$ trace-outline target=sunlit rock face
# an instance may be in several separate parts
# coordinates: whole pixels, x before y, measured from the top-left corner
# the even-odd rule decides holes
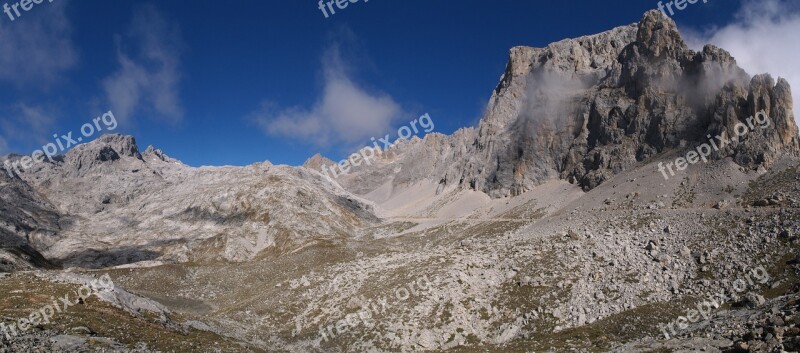
[[[740,165],[751,168],[769,164],[781,153],[797,154],[798,148],[797,128],[794,122],[790,89],[785,79],[775,80],[768,75],[750,76],[738,67],[733,57],[723,49],[708,45],[700,52],[691,51],[681,37],[673,21],[657,10],[645,14],[639,24],[620,27],[600,34],[560,41],[543,48],[518,47],[512,48],[506,69],[477,128],[462,130],[451,136],[432,135],[396,148],[385,169],[363,168],[363,177],[356,176],[344,181],[345,187],[359,193],[367,193],[380,185],[370,185],[376,175],[394,177],[395,186],[426,179],[440,183],[441,189],[456,187],[470,188],[498,197],[518,195],[548,180],[559,178],[568,180],[588,190],[637,163],[669,150],[692,147],[725,132],[730,136],[740,122],[745,123],[758,112],[764,111],[771,123],[768,129],[758,127],[714,151],[708,158],[732,157]]]

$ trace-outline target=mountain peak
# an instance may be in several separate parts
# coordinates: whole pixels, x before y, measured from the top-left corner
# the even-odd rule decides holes
[[[318,153],[306,160],[303,165],[305,168],[317,171],[320,171],[323,165],[329,165],[327,166],[333,165],[338,163],[323,156],[319,153]]]
[[[665,51],[668,56],[673,57],[687,53],[690,51],[688,47],[682,38],[674,21],[669,17],[660,11],[656,10],[652,10],[645,13],[638,25],[637,38],[637,42],[641,43],[657,57],[661,56]]]
[[[161,149],[156,149],[153,145],[149,145],[146,149],[144,153],[142,154],[142,158],[146,160],[156,159],[164,162],[175,163],[182,163],[178,160],[171,157],[164,153]]]
[[[121,156],[132,157],[139,159],[141,159],[141,155],[134,136],[117,134],[107,134],[102,136],[95,141],[86,144],[87,146],[98,147],[96,146],[110,147]]]
[[[77,171],[88,169],[106,163],[114,162],[123,158],[132,158],[142,160],[142,157],[140,153],[134,137],[117,134],[107,134],[102,136],[94,141],[79,145],[67,152],[64,160],[65,164]]]

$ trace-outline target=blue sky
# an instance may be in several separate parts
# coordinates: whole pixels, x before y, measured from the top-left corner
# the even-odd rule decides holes
[[[359,1],[325,19],[315,0],[157,1],[54,0],[37,5],[12,22],[4,13],[0,19],[0,153],[28,154],[53,139],[51,135],[75,131],[95,117],[111,109],[120,123],[114,132],[135,135],[141,149],[151,144],[190,165],[244,165],[261,161],[297,165],[317,151],[336,159],[358,146],[369,144],[369,137],[380,137],[426,112],[435,120],[437,132],[450,133],[459,128],[476,124],[504,68],[511,46],[543,46],[561,39],[596,33],[621,25],[637,22],[647,9],[656,7],[656,1],[546,1],[499,0],[493,1],[383,0]],[[712,37],[720,29],[741,18],[739,1],[712,0],[691,5],[673,16],[681,28],[694,29],[699,37]]]

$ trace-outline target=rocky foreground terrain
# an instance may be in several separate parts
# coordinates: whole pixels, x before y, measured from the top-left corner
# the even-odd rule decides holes
[[[561,41],[542,48],[515,47],[480,125],[448,135],[435,134],[400,142],[392,152],[333,181],[317,171],[330,160],[317,155],[302,167],[275,166],[267,162],[244,167],[189,167],[150,146],[142,153],[132,136],[107,135],[20,175],[0,174],[0,330],[0,352],[394,352],[398,351],[509,352],[765,352],[800,351],[800,142],[788,83],[765,74],[749,76],[724,49],[708,46],[698,53],[688,49],[672,21],[654,10],[637,23],[596,35]],[[659,166],[674,162],[714,137],[734,130],[761,111],[771,124],[754,127],[711,152],[706,159],[666,178]],[[80,296],[81,289],[106,275],[114,284],[91,296]],[[46,320],[34,314],[55,303],[62,309]]]

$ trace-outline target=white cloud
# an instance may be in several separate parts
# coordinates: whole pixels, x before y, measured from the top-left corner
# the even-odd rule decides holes
[[[179,85],[181,80],[181,61],[180,54],[183,43],[179,28],[168,23],[154,7],[147,5],[136,11],[127,34],[117,36],[118,45],[117,56],[120,67],[117,71],[103,81],[103,87],[109,104],[119,120],[131,120],[139,110],[156,114],[162,119],[173,124],[182,119],[184,113],[180,99]]]
[[[783,77],[791,84],[793,94],[795,118],[800,124],[800,67],[797,63],[800,53],[800,7],[794,2],[775,0],[754,0],[745,2],[733,22],[721,28],[714,28],[699,34],[695,32],[687,31],[687,40],[693,49],[698,49],[708,42],[728,51],[735,57],[738,64],[750,74],[770,73],[775,77]]]
[[[368,142],[371,137],[382,137],[389,132],[392,122],[402,117],[404,113],[400,105],[390,96],[376,92],[369,92],[355,83],[349,76],[337,47],[335,46],[324,55],[323,64],[326,68],[324,74],[324,86],[321,97],[309,108],[296,107],[280,109],[271,103],[263,103],[259,109],[249,115],[249,119],[256,122],[268,135],[287,137],[320,146],[329,146],[340,143],[355,144]]]
[[[58,80],[63,73],[74,66],[78,60],[78,55],[71,40],[71,25],[65,14],[65,2],[58,1],[53,3],[44,2],[29,12],[22,12],[22,16],[12,21],[4,14],[0,13],[0,33],[3,37],[0,41],[0,80],[11,82],[19,86],[47,86]]]

